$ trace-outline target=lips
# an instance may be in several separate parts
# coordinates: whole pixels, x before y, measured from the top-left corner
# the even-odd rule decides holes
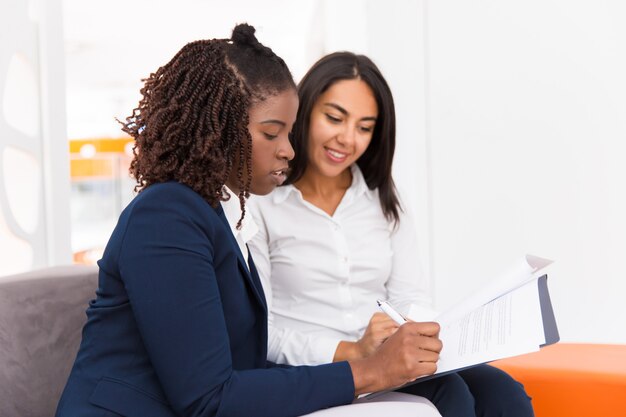
[[[336,150],[328,148],[325,147],[325,152],[328,158],[332,161],[338,163],[344,162],[347,159],[348,155],[347,153],[340,152]]]
[[[281,168],[283,169],[276,170],[271,172],[270,174],[272,178],[273,178],[277,185],[281,185],[286,179],[288,171],[288,168]]]

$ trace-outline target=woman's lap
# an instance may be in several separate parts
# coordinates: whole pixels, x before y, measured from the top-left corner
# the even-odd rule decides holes
[[[429,400],[421,397],[397,392],[390,392],[375,397],[371,399],[363,398],[357,399],[353,404],[325,409],[306,415],[306,417],[377,417],[386,416],[409,417],[441,417],[441,415]]]
[[[474,416],[485,417],[495,416],[518,417],[529,417],[534,416],[530,399],[525,392],[523,386],[506,373],[489,365],[480,365],[468,369],[411,385],[394,392],[385,393],[370,400],[362,398],[349,405],[323,410],[306,415],[312,417],[346,417],[350,416],[377,417],[385,415],[421,417],[442,416]]]
[[[502,415],[514,417],[529,417],[534,416],[531,399],[525,391],[523,385],[515,380],[507,373],[497,368],[487,365],[482,365],[457,372],[459,375],[464,380],[476,401],[476,412],[477,416],[483,416]]]
[[[534,416],[530,399],[524,390],[523,386],[506,373],[489,365],[481,365],[429,380],[403,388],[401,392],[425,397],[433,403],[444,417],[469,416],[489,417],[494,416],[521,417],[529,417]]]

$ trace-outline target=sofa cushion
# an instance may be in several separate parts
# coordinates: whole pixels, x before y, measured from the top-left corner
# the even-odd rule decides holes
[[[52,416],[68,376],[79,346],[82,327],[86,320],[85,312],[89,300],[94,298],[97,285],[97,267],[72,265],[61,267],[52,267],[17,275],[0,277],[0,401],[3,417],[31,417]]]
[[[601,416],[605,417],[626,416],[626,345],[620,345],[581,343],[559,343],[542,348],[538,353],[536,352],[494,362],[491,364],[504,370],[524,385],[529,396],[531,396],[536,417],[550,417],[561,416],[574,417]]]

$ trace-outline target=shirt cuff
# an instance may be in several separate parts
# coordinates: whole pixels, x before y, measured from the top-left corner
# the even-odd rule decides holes
[[[300,343],[288,343],[280,346],[279,351],[274,355],[270,354],[270,361],[272,356],[277,356],[277,363],[283,363],[293,365],[318,365],[331,363],[334,357],[338,345],[341,339],[329,337],[317,337],[307,337],[306,340],[301,340]]]
[[[318,358],[319,362],[315,364],[331,363],[333,361],[337,348],[342,339],[334,338],[320,338],[316,340],[315,352],[318,352]]]

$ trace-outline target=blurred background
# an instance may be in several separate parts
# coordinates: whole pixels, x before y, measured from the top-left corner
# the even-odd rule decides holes
[[[176,2],[137,0],[94,2],[71,0],[0,0],[0,276],[68,262],[93,263],[98,259],[122,208],[133,198],[133,182],[128,173],[132,142],[122,134],[115,119],[125,119],[138,102],[141,80],[169,60],[186,42],[203,38],[227,37],[236,23],[247,22],[256,26],[258,37],[287,61],[297,81],[320,56],[341,49],[367,54],[377,63],[393,89],[398,119],[398,142],[394,171],[397,186],[419,229],[420,254],[415,254],[430,281],[437,309],[445,309],[468,295],[527,253],[556,260],[548,271],[551,296],[564,342],[626,343],[626,127],[626,2],[619,0],[529,0],[525,2],[477,0],[352,0],[244,1],[180,0]]]

